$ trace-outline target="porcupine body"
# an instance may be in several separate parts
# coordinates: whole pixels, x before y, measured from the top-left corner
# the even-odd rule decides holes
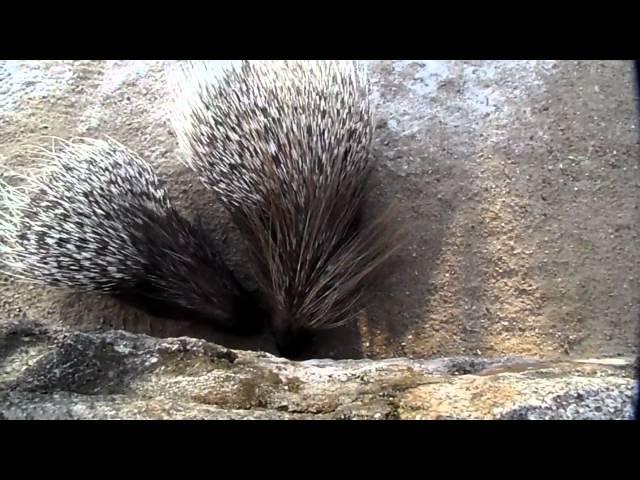
[[[200,224],[190,223],[177,212],[150,166],[136,154],[114,140],[88,139],[74,142],[62,142],[62,149],[41,150],[44,167],[39,175],[26,179],[25,185],[19,188],[0,185],[0,270],[27,281],[81,291],[108,294],[159,317],[203,321],[223,331],[248,334],[259,330],[262,315],[253,299],[226,266]]]
[[[209,188],[216,192],[251,247],[257,279],[270,310],[271,325],[281,355],[292,357],[302,353],[317,330],[339,326],[357,315],[364,284],[398,244],[387,212],[368,224],[363,222],[363,210],[370,187],[369,179],[374,165],[370,150],[374,128],[366,73],[357,63],[346,61],[241,61],[222,67],[214,62],[190,63],[173,78],[175,105],[172,122],[186,162]]]

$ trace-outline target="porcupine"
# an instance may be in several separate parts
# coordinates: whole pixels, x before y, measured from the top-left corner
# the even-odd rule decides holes
[[[263,314],[253,296],[235,277],[211,242],[201,223],[188,221],[178,213],[149,164],[136,154],[115,140],[79,139],[75,142],[61,141],[62,149],[40,149],[44,163],[41,174],[28,178],[21,188],[0,183],[0,269],[12,276],[32,282],[84,292],[95,292],[110,295],[158,317],[206,322],[221,331],[239,334],[252,334],[262,329]]]
[[[365,69],[354,61],[237,61],[223,67],[213,62],[189,62],[169,78],[174,99],[172,124],[184,156],[183,161],[195,171],[206,186],[216,193],[249,243],[257,279],[269,309],[271,327],[280,353],[287,357],[298,357],[309,347],[316,331],[345,324],[359,312],[364,285],[399,244],[396,227],[390,222],[391,209],[365,224],[363,211],[370,188],[370,178],[374,164],[370,151],[374,128],[373,115],[369,100],[369,84]]]

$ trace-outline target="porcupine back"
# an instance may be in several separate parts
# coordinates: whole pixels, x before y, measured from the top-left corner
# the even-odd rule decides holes
[[[187,164],[197,173],[205,184],[217,193],[250,244],[256,264],[257,277],[271,307],[272,325],[281,349],[296,348],[297,339],[303,339],[315,330],[341,325],[356,314],[363,286],[370,274],[390,255],[397,243],[389,222],[390,214],[383,214],[367,225],[363,223],[363,209],[369,190],[369,179],[374,163],[369,151],[374,130],[366,72],[356,62],[292,61],[236,62],[226,68],[206,62],[187,65],[173,80],[176,101],[172,121]]]
[[[40,149],[42,169],[38,175],[28,178],[20,188],[0,184],[0,269],[22,280],[84,292],[95,292],[112,295],[158,316],[206,321],[223,330],[240,331],[251,327],[255,317],[248,294],[228,269],[200,225],[190,223],[177,212],[150,166],[136,154],[114,140],[85,139],[74,142],[60,141],[59,148],[48,150]]]

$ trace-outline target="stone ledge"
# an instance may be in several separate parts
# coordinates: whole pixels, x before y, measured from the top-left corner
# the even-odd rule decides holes
[[[382,360],[315,360],[292,362],[261,352],[235,351],[200,340],[185,337],[162,339],[115,330],[89,333],[48,327],[32,322],[15,321],[0,323],[0,418],[16,419],[629,419],[632,414],[634,385],[631,359],[540,360],[516,358],[489,359],[465,357],[428,360],[401,358]]]

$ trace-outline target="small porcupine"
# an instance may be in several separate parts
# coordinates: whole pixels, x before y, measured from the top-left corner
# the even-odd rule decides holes
[[[111,295],[159,317],[185,319],[207,322],[224,331],[247,334],[259,331],[263,317],[253,298],[227,267],[211,243],[201,224],[189,222],[177,212],[150,166],[136,154],[113,139],[79,139],[75,142],[61,141],[62,149],[40,150],[44,164],[40,174],[26,179],[24,186],[14,188],[0,183],[0,266],[5,273],[27,281],[84,292],[95,292]]]
[[[399,244],[389,210],[370,223],[364,223],[363,209],[370,189],[370,177],[374,163],[370,150],[374,128],[366,70],[354,61],[237,61],[226,66],[212,62],[191,62],[171,77],[174,104],[172,124],[184,156],[183,161],[197,173],[205,185],[216,192],[249,243],[255,262],[256,276],[270,311],[271,325],[280,353],[289,357],[301,355],[317,330],[342,325],[356,315],[365,283]]]

